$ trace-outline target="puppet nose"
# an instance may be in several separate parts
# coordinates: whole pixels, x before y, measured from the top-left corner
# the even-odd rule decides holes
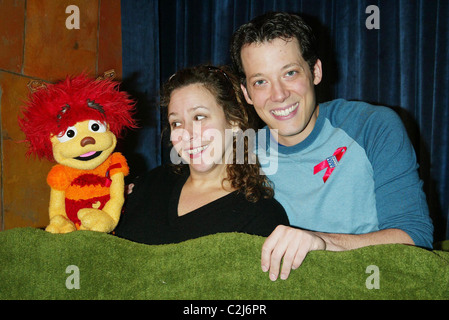
[[[94,138],[89,136],[84,138],[83,138],[80,143],[82,147],[83,147],[90,144],[95,144],[96,142]]]

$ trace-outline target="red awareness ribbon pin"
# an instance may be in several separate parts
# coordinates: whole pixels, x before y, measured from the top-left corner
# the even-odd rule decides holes
[[[341,147],[337,149],[336,150],[332,156],[327,158],[323,161],[318,164],[314,167],[314,175],[324,169],[327,168],[327,169],[323,177],[323,179],[324,183],[325,183],[335,168],[347,149],[347,147]]]

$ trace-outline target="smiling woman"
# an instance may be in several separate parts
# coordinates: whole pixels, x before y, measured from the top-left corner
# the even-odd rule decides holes
[[[260,175],[260,167],[254,155],[251,151],[251,141],[242,138],[254,127],[255,117],[246,103],[238,87],[238,82],[234,74],[227,70],[211,66],[200,66],[182,70],[172,76],[163,88],[162,105],[166,106],[171,133],[171,141],[176,151],[185,163],[189,164],[191,170],[193,165],[205,165],[217,172],[221,171],[221,175],[209,175],[216,177],[220,183],[230,184],[229,188],[236,190],[242,189],[249,200],[256,200],[265,194],[272,195],[272,190],[268,187],[269,183],[265,176]],[[244,155],[242,160],[237,158],[239,151],[243,151]],[[181,144],[182,140],[184,149],[189,150],[183,156]],[[243,150],[236,150],[243,145]]]
[[[115,232],[118,236],[139,242],[151,244],[174,243],[211,234],[222,232],[239,232],[267,236],[280,224],[287,225],[288,221],[284,209],[273,197],[273,192],[265,175],[260,175],[260,165],[250,153],[251,144],[245,139],[243,161],[236,161],[238,142],[243,132],[251,128],[247,106],[239,93],[236,78],[230,72],[211,66],[200,66],[181,70],[171,77],[164,87],[161,103],[166,107],[173,153],[178,155],[179,162],[159,167],[139,177],[125,205],[124,214]]]

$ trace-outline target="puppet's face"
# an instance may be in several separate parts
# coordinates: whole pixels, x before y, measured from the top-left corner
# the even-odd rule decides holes
[[[104,162],[113,151],[115,149],[117,141],[115,135],[111,132],[106,124],[100,121],[92,120],[88,120],[77,123],[70,127],[65,131],[51,137],[53,149],[53,156],[58,163],[69,167],[86,170],[90,170],[94,169]]]

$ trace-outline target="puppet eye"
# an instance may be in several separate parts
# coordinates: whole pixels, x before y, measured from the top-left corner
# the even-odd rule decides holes
[[[77,131],[75,127],[73,126],[69,127],[68,127],[66,131],[61,133],[57,135],[57,139],[62,143],[68,141],[72,139],[77,135]]]
[[[88,125],[90,131],[98,133],[102,133],[106,132],[106,125],[100,121],[90,120]]]

